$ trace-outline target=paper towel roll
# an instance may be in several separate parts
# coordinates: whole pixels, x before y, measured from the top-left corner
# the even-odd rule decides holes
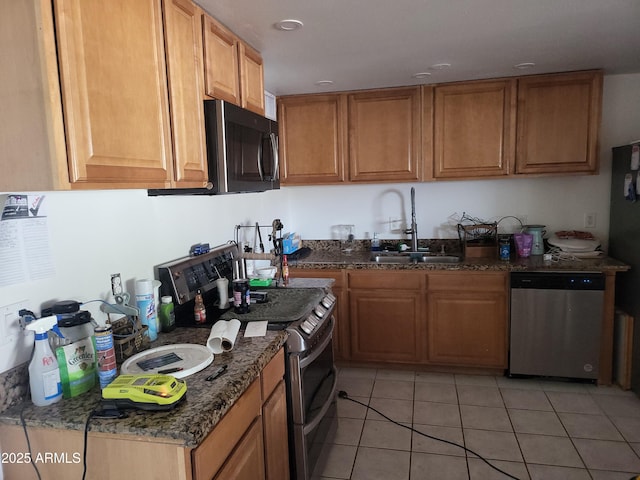
[[[212,328],[207,343],[207,347],[215,354],[223,353],[232,349],[241,325],[241,322],[237,319],[233,319],[229,321],[225,321],[221,320],[215,323]]]

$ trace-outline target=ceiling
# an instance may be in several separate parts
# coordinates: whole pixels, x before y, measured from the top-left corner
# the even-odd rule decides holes
[[[433,83],[600,68],[608,74],[640,72],[640,0],[277,0],[195,0],[209,13],[262,53],[265,67],[265,88],[275,95],[310,93]],[[303,28],[288,32],[277,30],[273,24],[284,19],[297,19],[303,22]],[[516,69],[513,65],[532,61],[536,66],[525,70]],[[316,81],[333,80],[331,86],[317,86]],[[431,73],[424,80],[412,76],[420,72]],[[450,67],[438,70],[431,66],[446,62]]]

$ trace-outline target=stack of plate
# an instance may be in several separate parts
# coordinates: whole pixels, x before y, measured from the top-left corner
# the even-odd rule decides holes
[[[587,258],[592,257],[596,257],[602,254],[603,252],[596,249],[600,246],[600,241],[593,237],[589,232],[571,231],[563,231],[561,232],[557,232],[548,239],[548,243],[559,248],[563,251],[571,254],[577,257],[583,257]]]

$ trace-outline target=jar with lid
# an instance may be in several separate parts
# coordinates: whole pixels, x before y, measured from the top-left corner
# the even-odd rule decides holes
[[[175,329],[175,317],[174,306],[171,296],[161,296],[161,304],[159,308],[159,315],[161,330],[163,332],[169,332]]]

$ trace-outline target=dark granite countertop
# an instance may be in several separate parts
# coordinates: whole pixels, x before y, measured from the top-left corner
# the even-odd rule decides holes
[[[203,370],[185,378],[187,385],[186,399],[171,411],[163,412],[146,412],[129,410],[127,419],[92,419],[90,425],[91,432],[142,437],[150,437],[157,441],[195,447],[210,433],[223,416],[259,375],[261,371],[284,344],[287,334],[282,331],[268,331],[265,337],[244,338],[242,330],[232,351],[215,356],[214,362]],[[47,407],[36,407],[28,400],[7,410],[0,414],[0,423],[19,425],[21,410],[27,426],[83,431],[89,414],[100,402],[100,390],[98,386],[91,391],[77,397],[63,400]],[[151,346],[156,347],[166,344],[189,343],[204,345],[210,333],[209,328],[179,328],[170,333],[161,335]],[[228,364],[228,372],[211,382],[204,381],[206,377],[223,364]]]
[[[568,271],[628,271],[629,266],[615,259],[605,256],[590,258],[561,257],[550,261],[544,261],[542,256],[533,256],[526,258],[514,258],[509,261],[503,261],[491,258],[479,258],[463,259],[457,263],[438,263],[378,264],[370,260],[371,252],[367,250],[356,250],[348,254],[334,249],[313,249],[305,259],[289,261],[290,268],[326,269],[363,269],[396,270],[448,270],[459,271],[463,270],[478,271],[529,271],[533,270]]]

